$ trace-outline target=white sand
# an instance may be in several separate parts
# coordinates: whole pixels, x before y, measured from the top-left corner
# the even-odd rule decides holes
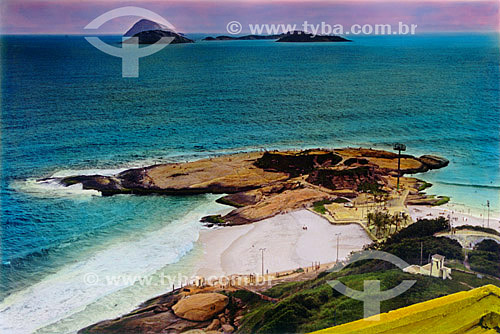
[[[362,228],[356,224],[340,225],[333,225],[323,218],[307,210],[302,210],[280,215],[248,225],[221,228],[214,230],[203,230],[200,234],[200,242],[205,251],[198,275],[221,275],[261,273],[261,253],[259,249],[264,248],[264,270],[270,273],[310,266],[313,261],[324,263],[336,261],[337,255],[337,240],[336,233],[340,233],[339,244],[339,259],[343,259],[353,251],[361,250],[364,245],[371,243],[370,239]],[[307,226],[307,230],[303,230],[303,226]]]
[[[460,210],[460,211],[452,207],[442,206],[437,207],[423,206],[408,206],[409,211],[412,218],[415,221],[420,218],[432,219],[441,216],[449,219],[450,217],[453,226],[470,225],[477,226],[488,227],[488,222],[487,217],[479,217],[473,216]],[[500,231],[500,219],[496,217],[490,216],[489,223],[489,227]]]

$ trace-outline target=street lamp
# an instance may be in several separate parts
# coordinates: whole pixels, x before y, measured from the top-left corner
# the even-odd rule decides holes
[[[336,263],[338,263],[339,257],[339,237],[341,234],[342,233],[337,233],[335,234],[337,237],[337,250]]]
[[[398,151],[398,166],[397,185],[397,190],[399,190],[400,178],[400,173],[401,175],[400,169],[400,165],[401,151],[406,151],[406,145],[401,143],[395,143],[393,147],[393,149]]]
[[[489,229],[489,216],[490,206],[490,202],[491,201],[487,200],[487,226]]]
[[[261,262],[262,278],[264,275],[264,251],[267,249],[265,248],[261,248],[259,249],[261,252]]]

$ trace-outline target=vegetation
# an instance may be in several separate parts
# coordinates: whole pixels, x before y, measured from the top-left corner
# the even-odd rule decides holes
[[[334,199],[333,202],[336,203],[340,203],[340,204],[349,202],[349,200],[345,198],[341,197],[338,197]]]
[[[317,201],[313,203],[313,210],[321,214],[325,214],[326,212],[325,204],[330,204],[333,202],[330,200],[324,199],[326,200]]]
[[[418,188],[419,191],[422,191],[432,186],[432,184],[425,181],[423,181],[423,182]]]
[[[238,203],[235,202],[230,200],[225,197],[222,197],[216,200],[217,203],[226,205],[238,208],[242,207],[246,206],[245,205]]]
[[[211,215],[202,218],[202,222],[213,224],[221,225],[225,224],[225,220],[223,219],[221,215]]]
[[[450,201],[450,197],[444,196],[438,196],[438,201],[437,201],[432,204],[433,206],[437,206],[445,204],[449,202]]]
[[[497,231],[497,230],[480,226],[464,225],[460,225],[462,226],[458,226],[454,227],[454,229],[459,230],[471,230],[483,232],[495,235],[500,236],[500,232]]]
[[[401,214],[395,213],[397,214],[392,215],[386,212],[380,211],[373,212],[369,212],[367,215],[367,226],[369,227],[373,225],[376,230],[376,236],[379,237],[388,235],[391,231],[391,226],[393,225],[395,226],[394,233],[398,232],[403,223],[407,221],[409,217],[406,213]]]
[[[369,182],[365,181],[358,185],[357,191],[366,193],[377,194],[383,193],[381,189],[381,185],[375,182]]]
[[[408,274],[396,269],[370,272],[371,267],[367,266],[366,268],[348,268],[338,272],[324,274],[317,278],[309,281],[285,283],[269,289],[266,294],[282,300],[275,304],[263,301],[254,305],[244,317],[238,333],[305,333],[360,319],[363,317],[363,306],[362,302],[349,298],[335,291],[327,282],[333,280],[338,280],[351,288],[358,290],[363,290],[363,281],[368,280],[380,280],[382,290],[389,289],[397,285],[403,280],[417,280],[416,284],[406,292],[399,296],[381,303],[381,312],[385,312],[395,309],[460,291],[467,290],[467,285],[477,287],[486,284],[493,284],[500,285],[499,281],[484,278],[480,279],[471,274],[459,273],[453,273],[454,280],[444,280],[426,276]]]
[[[272,170],[288,173],[292,176],[297,176],[310,173],[311,172],[320,165],[331,166],[335,165],[342,161],[342,157],[330,151],[306,150],[307,151],[289,153],[283,152],[265,152],[262,157],[258,159],[255,163],[256,166],[263,169]]]
[[[400,296],[381,302],[381,312],[384,312],[453,293],[488,284],[500,285],[500,281],[488,278],[480,278],[475,275],[456,271],[452,272],[453,280],[444,280],[432,277],[405,273],[384,262],[377,260],[360,261],[337,272],[323,272],[314,279],[301,282],[289,282],[278,285],[264,292],[268,296],[281,300],[275,304],[261,300],[252,306],[244,317],[238,330],[241,333],[306,333],[363,318],[363,303],[342,295],[328,285],[330,280],[338,280],[353,289],[363,290],[364,280],[380,280],[382,290],[389,289],[397,285],[403,280],[417,280],[416,284]],[[372,248],[390,252],[410,263],[420,263],[420,241],[424,246],[424,262],[428,254],[440,253],[450,259],[462,259],[462,249],[456,241],[446,238],[435,238],[433,234],[448,228],[448,223],[443,217],[432,220],[422,220],[401,230],[382,244],[373,244]],[[477,252],[488,252],[497,248],[489,242],[483,242],[477,246]]]
[[[405,228],[398,233],[392,236],[387,242],[388,244],[392,243],[396,243],[405,239],[410,239],[422,237],[433,236],[435,233],[449,229],[449,222],[444,217],[440,217],[435,219],[421,219]]]
[[[468,259],[471,269],[475,271],[487,274],[494,276],[500,277],[500,245],[496,242],[492,240],[486,239],[476,245],[475,249],[468,254]]]

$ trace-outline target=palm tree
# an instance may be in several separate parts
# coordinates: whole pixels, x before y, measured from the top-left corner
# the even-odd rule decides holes
[[[385,232],[385,228],[386,222],[385,215],[384,213],[376,210],[373,216],[373,222],[376,228],[376,233],[377,237],[379,236],[381,231],[384,232]]]
[[[410,218],[409,215],[404,212],[403,211],[402,216],[401,214],[404,224],[407,225],[408,223],[408,219]]]
[[[374,214],[372,212],[368,212],[367,215],[367,227],[369,227],[374,217]]]

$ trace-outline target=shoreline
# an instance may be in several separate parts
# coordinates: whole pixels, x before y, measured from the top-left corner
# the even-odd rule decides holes
[[[488,227],[487,217],[480,217],[460,211],[452,207],[448,204],[441,206],[424,206],[408,205],[408,209],[413,220],[415,220],[419,218],[428,219],[436,218],[442,216],[446,218],[451,218],[451,222],[453,226],[471,225],[474,226]],[[492,216],[490,216],[489,223],[489,227],[500,232],[500,219]]]

